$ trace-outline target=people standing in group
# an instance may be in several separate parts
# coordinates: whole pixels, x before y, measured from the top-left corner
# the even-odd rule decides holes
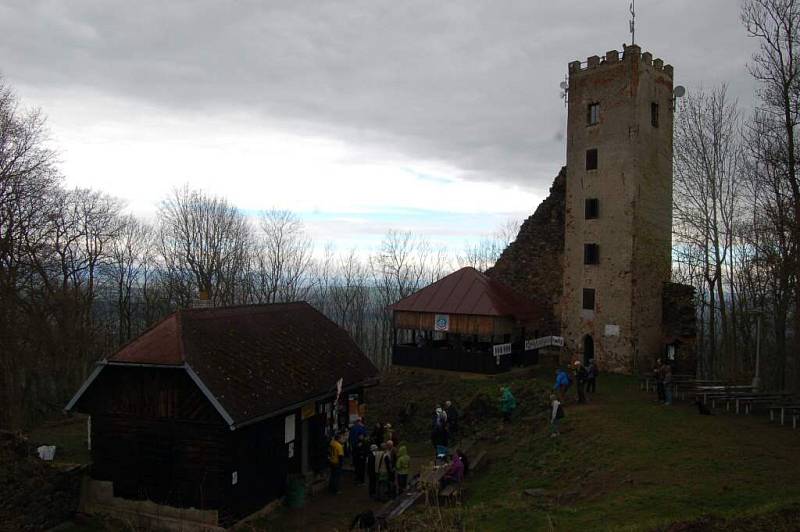
[[[446,429],[451,437],[455,437],[458,430],[458,426],[459,414],[457,409],[449,399],[445,403],[445,412],[447,420],[447,425]]]
[[[401,493],[405,491],[407,487],[411,464],[411,459],[407,451],[406,446],[400,446],[397,453],[397,458],[395,467],[397,478],[397,492]]]
[[[348,450],[353,462],[354,470],[356,466],[355,450],[360,436],[367,434],[367,429],[364,424],[362,418],[359,417],[351,427],[350,427],[348,435]]]
[[[661,359],[660,358],[656,360],[655,366],[653,370],[653,374],[656,381],[656,385],[658,402],[665,402],[665,391],[663,377],[663,368]]]
[[[587,373],[587,380],[586,391],[589,393],[596,393],[596,381],[599,371],[597,366],[593,358],[589,360],[588,365],[586,369]]]
[[[449,440],[446,425],[446,415],[439,406],[434,411],[432,422],[431,442],[435,449],[440,446],[448,447]]]
[[[673,387],[672,370],[671,366],[667,362],[663,366],[661,371],[663,384],[664,394],[665,399],[664,404],[667,405],[671,405],[673,397]]]
[[[505,422],[510,422],[512,417],[513,412],[516,408],[516,400],[511,391],[508,387],[502,387],[501,390],[502,392],[500,404],[500,408]]]
[[[329,450],[329,467],[330,471],[329,482],[329,492],[333,494],[339,494],[339,483],[341,475],[342,464],[344,455],[344,449],[341,440],[343,439],[341,433],[337,433],[330,441]]]
[[[359,436],[353,448],[353,462],[355,474],[355,481],[357,485],[363,485],[365,481],[366,462],[367,462],[369,450],[369,445],[364,431]]]
[[[576,385],[578,403],[586,403],[585,388],[587,377],[587,372],[585,368],[580,361],[574,361],[574,374]]]
[[[384,427],[382,423],[379,422],[375,424],[373,429],[370,435],[370,443],[379,446],[385,442],[384,433]]]
[[[377,495],[377,466],[379,447],[375,444],[371,444],[367,456],[367,461],[366,465],[368,482],[368,490],[370,498],[375,499]]]
[[[376,498],[383,501],[388,500],[391,492],[390,481],[394,474],[391,453],[388,443],[383,443],[376,455],[376,460],[375,464],[377,481]]]
[[[385,441],[392,441],[396,448],[399,443],[400,439],[399,438],[399,432],[395,429],[393,427],[389,422],[384,425],[384,435]]]
[[[565,400],[567,391],[570,385],[570,378],[567,372],[562,368],[558,368],[556,371],[556,379],[554,387],[558,394],[561,402]]]
[[[559,435],[559,430],[560,420],[565,416],[562,402],[553,394],[550,395],[551,407],[550,425],[551,433],[551,437],[555,437]]]

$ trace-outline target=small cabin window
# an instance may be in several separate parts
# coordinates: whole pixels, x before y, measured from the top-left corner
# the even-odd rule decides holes
[[[651,104],[651,125],[654,127],[659,127],[659,105],[653,101]]]
[[[594,170],[598,168],[598,149],[590,149],[586,151],[586,170]]]
[[[595,219],[599,217],[599,200],[596,198],[586,198],[585,201],[585,219]]]
[[[595,289],[589,288],[583,288],[583,299],[582,308],[585,310],[595,310]]]
[[[587,125],[595,125],[599,123],[599,114],[600,104],[596,102],[589,104],[587,108]]]
[[[584,244],[584,264],[589,265],[595,265],[599,264],[599,246],[594,243]]]

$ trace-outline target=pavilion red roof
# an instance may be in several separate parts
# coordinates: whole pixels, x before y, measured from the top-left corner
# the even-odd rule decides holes
[[[393,311],[400,311],[514,317],[519,320],[526,320],[537,317],[540,313],[533,302],[522,296],[506,285],[490,278],[472,267],[464,267],[427,286],[390,306]]]

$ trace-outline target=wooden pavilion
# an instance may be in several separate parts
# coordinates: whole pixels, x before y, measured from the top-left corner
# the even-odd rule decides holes
[[[525,340],[538,336],[537,323],[541,313],[533,303],[503,284],[470,267],[465,267],[439,280],[390,306],[393,313],[394,340],[392,362],[397,365],[485,373],[507,372],[513,365],[527,365],[537,362],[537,350],[525,350]]]
[[[301,475],[326,468],[329,437],[334,430],[345,427],[360,414],[364,387],[377,383],[377,370],[345,331],[306,303],[280,304],[185,310],[174,313],[100,363],[65,409],[90,414],[91,481],[118,500],[145,500],[158,504],[156,513],[164,515],[170,508],[209,510],[214,526],[227,526],[284,494],[289,474]]]

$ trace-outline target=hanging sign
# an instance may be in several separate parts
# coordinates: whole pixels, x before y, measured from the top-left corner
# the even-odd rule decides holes
[[[285,443],[289,443],[295,440],[295,415],[293,414],[285,417]]]
[[[449,314],[436,314],[435,319],[434,330],[437,331],[445,332],[449,331]]]
[[[524,350],[526,351],[538,349],[543,347],[552,346],[562,347],[564,344],[564,338],[560,336],[547,336],[534,339],[526,340],[524,346]]]
[[[505,356],[511,354],[512,350],[512,343],[506,343],[504,344],[498,344],[493,346],[493,355],[496,360],[496,365],[500,366],[500,357]]]

